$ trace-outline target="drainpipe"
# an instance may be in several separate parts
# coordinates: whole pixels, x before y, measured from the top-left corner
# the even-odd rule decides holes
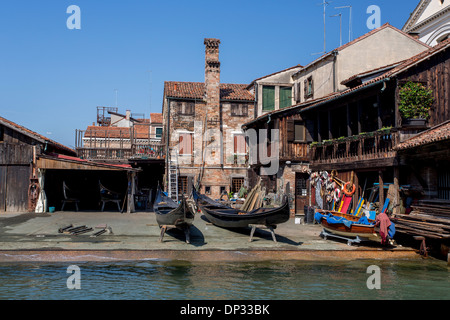
[[[337,57],[339,53],[336,50],[332,52],[333,56],[333,92],[337,92],[337,73],[336,69]]]

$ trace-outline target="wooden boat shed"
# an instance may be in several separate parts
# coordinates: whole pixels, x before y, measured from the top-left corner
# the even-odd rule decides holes
[[[131,196],[126,198],[133,199],[134,193],[134,176],[139,170],[127,165],[112,165],[77,159],[75,151],[61,144],[0,116],[0,212],[46,212],[50,206],[54,206],[58,211],[61,207],[62,193],[62,182],[71,178],[77,178],[77,182],[65,181],[73,184],[73,188],[81,188],[88,192],[89,184],[98,189],[98,180],[102,179],[105,184],[111,181],[114,186],[119,186],[123,193],[129,192]],[[127,208],[128,213],[134,211],[134,201],[128,201]]]

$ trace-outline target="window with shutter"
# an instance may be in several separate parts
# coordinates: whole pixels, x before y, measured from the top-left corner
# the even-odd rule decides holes
[[[180,133],[179,138],[179,155],[191,155],[192,153],[193,143],[192,134],[190,133]]]
[[[248,115],[248,105],[246,104],[231,104],[231,116],[243,117]]]
[[[271,111],[275,109],[275,86],[263,86],[263,111]]]
[[[312,98],[313,98],[314,94],[314,89],[313,80],[312,76],[310,77],[304,81],[304,85],[305,85],[304,89],[305,99]]]
[[[242,155],[246,154],[246,144],[245,135],[241,134],[235,134],[234,137],[234,154]]]
[[[287,120],[287,141],[290,142],[294,142],[295,138],[295,133],[294,120]]]
[[[178,102],[177,104],[178,114],[183,115],[194,115],[195,113],[195,103],[193,102]]]
[[[299,82],[298,81],[295,85],[295,99],[296,103],[300,103],[301,101],[301,83]]]
[[[292,105],[292,87],[280,87],[280,103],[279,107],[280,109],[288,107]]]

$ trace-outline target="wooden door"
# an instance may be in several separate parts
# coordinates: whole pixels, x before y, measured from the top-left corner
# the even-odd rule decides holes
[[[28,212],[28,193],[30,170],[28,166],[0,166],[0,212]]]
[[[296,214],[303,214],[304,212],[304,207],[309,204],[308,185],[309,183],[307,174],[300,173],[296,173],[295,182],[295,210]]]

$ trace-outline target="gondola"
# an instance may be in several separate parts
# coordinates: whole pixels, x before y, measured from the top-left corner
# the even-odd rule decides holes
[[[163,193],[159,186],[157,192],[153,208],[156,215],[156,219],[159,226],[163,229],[161,235],[161,240],[167,227],[174,227],[185,231],[186,235],[188,238],[188,232],[190,227],[193,223],[195,215],[195,209],[188,202],[186,197],[182,195],[180,202],[178,203]],[[187,238],[187,243],[190,240]]]
[[[364,217],[360,217],[335,211],[325,210],[321,210],[317,209],[315,215],[315,220],[322,225],[323,229],[322,235],[325,239],[328,236],[335,237],[347,240],[349,245],[354,242],[369,241],[381,242],[381,238],[376,229],[375,228],[375,221]]]
[[[272,208],[258,208],[248,212],[244,212],[238,209],[234,209],[219,202],[215,201],[204,195],[198,193],[194,187],[193,196],[199,208],[209,221],[216,226],[227,228],[244,228],[250,225],[263,225],[273,227],[289,220],[290,216],[289,196],[284,194],[282,203],[280,207]]]

